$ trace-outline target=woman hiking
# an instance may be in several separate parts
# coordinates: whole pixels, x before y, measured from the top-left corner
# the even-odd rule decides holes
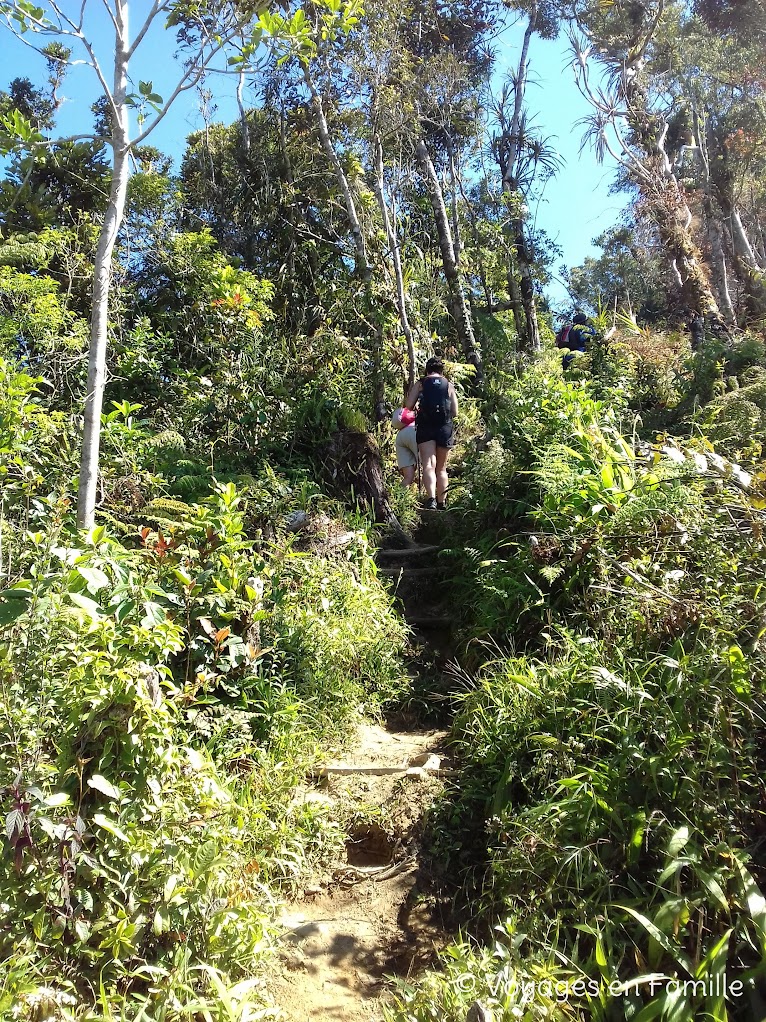
[[[408,487],[414,484],[418,460],[418,452],[414,412],[402,406],[394,412],[392,418],[392,424],[397,433],[395,443],[398,467],[402,478],[403,485]]]
[[[444,377],[444,363],[439,357],[432,357],[426,363],[424,376],[413,385],[404,406],[413,411],[417,404],[416,436],[423,473],[423,482],[426,495],[425,508],[429,510],[444,510],[448,481],[446,466],[450,450],[454,445],[454,419],[458,411],[457,397],[453,384]]]

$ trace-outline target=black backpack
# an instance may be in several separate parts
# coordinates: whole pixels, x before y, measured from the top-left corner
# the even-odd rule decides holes
[[[418,419],[418,424],[426,424],[432,427],[439,427],[447,424],[451,419],[451,405],[449,393],[449,382],[442,376],[428,376],[421,381],[422,388],[419,402]]]

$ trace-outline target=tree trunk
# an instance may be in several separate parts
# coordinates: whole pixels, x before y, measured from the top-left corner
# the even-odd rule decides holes
[[[435,220],[444,273],[451,295],[453,306],[453,315],[466,362],[474,366],[476,371],[475,379],[477,384],[481,384],[483,377],[483,365],[481,355],[477,348],[470,309],[466,297],[461,274],[456,259],[452,234],[440,182],[424,141],[420,138],[415,145],[415,152],[430,199]]]
[[[375,172],[375,190],[382,216],[388,245],[390,249],[396,284],[397,305],[402,331],[407,342],[408,362],[407,391],[414,385],[416,371],[416,361],[414,337],[409,320],[400,249],[396,228],[390,216],[384,188],[383,153],[380,137],[376,134],[373,138],[373,149]]]
[[[372,267],[369,263],[364,235],[349,182],[334,148],[325,114],[323,101],[312,76],[308,65],[302,65],[303,77],[310,94],[316,115],[321,144],[334,173],[343,197],[355,249],[356,273],[366,282],[371,279]]]
[[[518,338],[524,337],[525,325],[524,312],[521,297],[519,282],[516,275],[516,260],[513,246],[509,246],[508,251],[508,289],[511,308],[513,315],[516,332]]]
[[[328,447],[328,455],[332,471],[332,479],[343,488],[346,494],[353,493],[355,499],[372,510],[376,522],[402,529],[392,508],[385,484],[379,449],[373,436],[365,432],[341,431],[334,436]]]
[[[526,234],[523,214],[512,212],[510,224],[513,240],[513,245],[519,269],[519,290],[524,319],[524,331],[520,338],[522,342],[520,349],[529,353],[537,353],[541,347],[538,324],[532,267],[533,260]],[[522,197],[520,191],[510,192],[510,182],[508,186],[513,207],[521,202]],[[506,191],[506,183],[504,179],[503,187]]]
[[[747,311],[752,318],[761,319],[766,313],[766,275],[759,263],[752,245],[742,222],[739,212],[727,196],[723,195],[719,189],[719,202],[725,215],[732,247],[732,262],[737,276],[742,286]]]
[[[714,189],[711,181],[709,151],[710,139],[707,133],[702,130],[701,118],[697,109],[693,106],[692,110],[695,142],[701,165],[702,175],[702,203],[706,232],[710,246],[711,255],[710,262],[713,281],[722,313],[727,325],[736,327],[736,317],[729,288],[726,260],[722,234],[713,195]]]
[[[113,168],[109,199],[95,255],[91,314],[87,393],[84,412],[83,442],[79,475],[77,517],[78,529],[90,530],[94,526],[98,478],[101,418],[106,377],[108,311],[111,282],[111,260],[118,234],[123,220],[129,174],[129,118],[126,100],[128,81],[128,5],[126,0],[116,0],[114,7],[115,23],[114,107],[112,131]]]
[[[711,250],[711,269],[721,311],[727,324],[731,326],[736,326],[736,316],[729,288],[726,260],[721,230],[713,211],[706,208],[705,212],[707,232]]]
[[[691,214],[677,182],[665,182],[665,187],[660,186],[653,189],[647,199],[662,242],[675,266],[683,300],[692,311],[723,325],[723,319],[703,267],[701,254],[693,238],[691,230]],[[656,198],[656,202],[651,202],[652,192]]]
[[[447,129],[444,129],[444,135],[448,155],[451,190],[451,209],[452,229],[455,259],[456,264],[459,265],[462,248],[458,214],[457,191],[457,173],[454,149],[454,145]]]
[[[511,291],[514,315],[520,350],[533,354],[541,348],[534,289],[533,259],[526,233],[523,213],[524,197],[519,187],[519,179],[525,91],[528,77],[530,41],[537,25],[538,9],[537,1],[532,1],[518,65],[514,78],[514,103],[510,125],[506,122],[501,108],[500,116],[503,127],[499,150],[503,192],[509,200],[510,230],[513,249],[519,275],[518,287]]]
[[[636,160],[633,169],[670,261],[674,263],[679,278],[682,298],[693,312],[723,329],[725,324],[703,266],[700,250],[694,240],[691,228],[693,218],[684,193],[667,153],[665,145],[670,123],[650,110],[648,94],[643,81],[644,52],[656,27],[656,21],[641,47],[637,47],[635,56],[626,62],[621,73],[621,92],[627,108],[626,120],[638,145],[647,156],[644,162]]]

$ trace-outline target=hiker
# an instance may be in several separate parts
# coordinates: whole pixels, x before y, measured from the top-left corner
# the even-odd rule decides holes
[[[414,483],[418,461],[418,452],[415,421],[416,417],[414,412],[407,408],[401,407],[394,412],[392,418],[392,424],[397,431],[396,442],[397,465],[400,471],[403,485],[409,487]]]
[[[423,472],[423,482],[426,498],[424,507],[429,510],[444,510],[446,506],[446,496],[448,481],[446,466],[450,450],[454,445],[454,419],[458,411],[457,397],[453,384],[444,377],[444,362],[438,357],[432,357],[426,363],[424,376],[412,386],[404,407],[413,411],[417,404],[416,436]]]
[[[596,330],[588,321],[586,315],[578,309],[573,316],[571,326],[565,324],[556,335],[555,342],[557,347],[569,349],[562,359],[562,365],[564,369],[568,368],[574,360],[577,354],[583,354],[588,350],[590,343],[596,336]]]

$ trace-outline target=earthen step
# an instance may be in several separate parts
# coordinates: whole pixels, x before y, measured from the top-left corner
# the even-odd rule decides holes
[[[433,545],[425,545],[406,548],[379,548],[376,552],[377,559],[393,559],[401,557],[412,557],[439,552],[441,547]]]
[[[433,567],[406,567],[378,568],[378,575],[389,577],[402,577],[406,578],[421,577],[443,573],[447,565],[440,565]]]

